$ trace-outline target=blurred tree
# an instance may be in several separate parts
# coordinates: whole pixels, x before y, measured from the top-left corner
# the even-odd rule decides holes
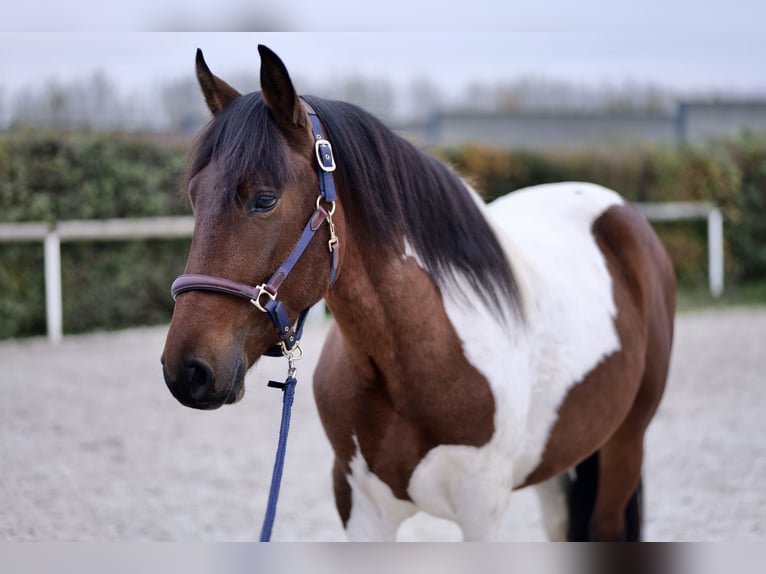
[[[343,78],[338,79],[331,84],[325,86],[321,95],[333,99],[337,99],[349,102],[361,107],[376,116],[384,120],[392,118],[395,107],[395,92],[390,80],[381,78],[370,78],[359,75],[349,75]]]
[[[489,86],[483,83],[478,82],[472,82],[466,86],[460,107],[470,111],[493,111],[495,107],[494,97]]]
[[[114,82],[102,71],[98,71],[86,78],[63,83],[57,80],[50,80],[37,89],[25,88],[16,93],[11,112],[11,122],[17,124],[43,125],[56,128],[72,128],[81,127],[97,129],[114,129],[131,126],[131,104],[120,93]],[[132,118],[140,122],[141,118]]]
[[[421,76],[412,80],[409,86],[409,101],[406,106],[406,113],[413,118],[421,119],[425,119],[444,108],[446,102],[443,96],[443,91],[428,77]]]
[[[209,119],[210,113],[205,105],[197,80],[191,77],[168,82],[161,88],[161,107],[167,121],[167,125],[170,131],[177,131],[188,132],[195,131]]]
[[[601,112],[613,111],[617,112],[636,111],[667,112],[671,110],[676,100],[676,94],[657,85],[626,82],[618,86],[607,84],[596,86],[583,85],[567,81],[537,76],[528,76],[509,81],[500,81],[491,83],[473,82],[464,88],[460,104],[461,109],[473,111],[494,112],[555,112],[564,111]]]
[[[385,120],[426,119],[436,112],[457,108],[471,112],[507,113],[575,111],[592,112],[671,112],[679,95],[658,85],[627,81],[620,84],[583,85],[568,81],[536,76],[490,82],[475,81],[463,87],[459,97],[450,101],[443,88],[425,76],[415,78],[405,85],[397,85],[389,78],[349,73],[321,85],[314,85],[300,77],[293,78],[300,93],[314,93],[328,98],[349,101]],[[103,70],[85,78],[65,81],[50,80],[41,86],[24,88],[8,95],[10,104],[5,115],[12,123],[46,125],[58,128],[126,129],[131,130],[146,129],[188,132],[196,130],[209,119],[195,78],[190,73],[164,81],[155,89],[140,88],[127,95]],[[243,93],[259,89],[257,69],[226,75],[227,81]]]

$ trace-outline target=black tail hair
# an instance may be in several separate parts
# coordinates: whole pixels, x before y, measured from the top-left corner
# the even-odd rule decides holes
[[[574,476],[570,475],[570,485],[568,492],[569,525],[568,540],[581,542],[590,540],[590,522],[595,505],[598,488],[599,466],[598,451],[576,466],[574,470]],[[630,498],[626,507],[623,534],[623,540],[627,542],[636,542],[641,541],[642,520],[643,512],[643,490],[642,479]]]

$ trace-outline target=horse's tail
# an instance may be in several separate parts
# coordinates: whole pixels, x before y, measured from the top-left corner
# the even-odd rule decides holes
[[[568,541],[589,541],[589,535],[591,518],[595,505],[598,488],[599,464],[598,452],[596,452],[575,467],[574,472],[569,474],[570,484],[567,491],[569,516],[569,522]],[[643,492],[642,481],[639,481],[637,489],[631,496],[626,507],[625,513],[623,537],[625,541],[641,541],[641,536],[643,509]]]

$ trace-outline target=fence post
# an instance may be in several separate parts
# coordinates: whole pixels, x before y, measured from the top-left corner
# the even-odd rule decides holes
[[[60,343],[63,335],[63,320],[61,274],[60,236],[52,229],[45,237],[44,246],[44,258],[47,328],[49,341],[54,344]]]
[[[709,281],[711,293],[715,297],[719,297],[723,293],[724,285],[724,262],[723,239],[723,219],[721,211],[717,208],[712,208],[708,214],[708,244],[709,266]]]

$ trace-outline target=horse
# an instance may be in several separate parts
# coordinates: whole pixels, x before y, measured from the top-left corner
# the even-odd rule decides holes
[[[334,453],[332,476],[336,508],[349,540],[395,540],[399,524],[419,511],[457,522],[465,540],[497,540],[514,491],[531,485],[539,494],[544,526],[550,540],[641,540],[643,437],[663,395],[670,361],[675,309],[675,278],[672,263],[657,236],[639,211],[616,192],[592,183],[562,182],[517,190],[486,205],[475,190],[450,168],[397,135],[370,114],[352,104],[297,94],[284,62],[266,46],[259,46],[261,92],[242,94],[212,72],[198,49],[195,72],[212,118],[198,137],[190,158],[186,184],[196,223],[185,271],[172,287],[176,301],[162,357],[164,379],[172,395],[189,408],[214,409],[243,398],[245,372],[266,353],[294,357],[305,311],[323,298],[333,317],[313,378],[316,406]]]

